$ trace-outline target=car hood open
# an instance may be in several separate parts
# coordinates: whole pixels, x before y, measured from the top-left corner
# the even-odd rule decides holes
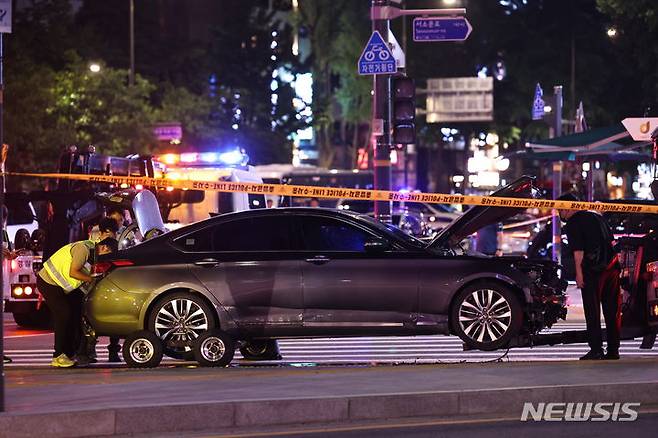
[[[501,222],[525,210],[524,208],[491,207],[483,206],[476,206],[471,208],[444,228],[428,245],[429,249],[452,247],[460,242],[465,238],[483,227],[493,223]],[[539,190],[533,186],[534,177],[524,176],[491,194],[490,196],[520,198],[539,198],[540,194]]]

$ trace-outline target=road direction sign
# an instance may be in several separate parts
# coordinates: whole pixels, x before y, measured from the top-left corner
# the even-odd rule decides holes
[[[12,33],[12,0],[0,0],[0,33]]]
[[[383,39],[379,31],[374,31],[364,49],[358,61],[358,67],[359,75],[395,74],[397,72],[396,61],[388,45]]]
[[[651,141],[652,137],[652,134],[658,130],[658,118],[654,117],[655,118],[627,118],[622,121],[622,123],[631,136],[636,141]]]
[[[473,29],[471,25],[465,17],[420,17],[413,20],[413,40],[416,42],[456,41],[463,41],[467,39]]]
[[[544,117],[545,113],[545,103],[543,99],[543,91],[539,83],[537,83],[533,100],[532,111],[532,120],[540,120]]]

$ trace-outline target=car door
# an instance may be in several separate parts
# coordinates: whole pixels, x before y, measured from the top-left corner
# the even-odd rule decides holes
[[[191,266],[192,272],[226,309],[237,324],[251,335],[288,335],[301,328],[303,309],[300,266],[297,254],[291,250],[290,237],[292,233],[290,215],[254,215],[226,220],[179,239],[189,246],[200,245],[206,251],[197,251],[195,259]]]
[[[372,252],[366,251],[366,242],[381,238],[385,236],[352,222],[327,216],[306,214],[297,216],[300,243],[303,251],[302,264],[304,302],[304,322],[305,332],[315,332],[319,334],[328,334],[360,331],[373,333],[384,332],[398,332],[414,322],[418,301],[418,272],[413,259],[406,258],[404,249],[392,247],[386,251]]]

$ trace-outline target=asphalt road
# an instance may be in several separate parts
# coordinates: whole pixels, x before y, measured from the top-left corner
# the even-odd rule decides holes
[[[511,349],[505,357],[505,351],[488,352],[476,351],[463,352],[461,342],[457,337],[439,336],[418,336],[414,337],[372,337],[280,340],[280,349],[284,360],[278,361],[258,362],[262,364],[303,366],[318,364],[326,365],[341,364],[440,363],[493,361],[500,358],[511,361],[549,361],[574,360],[587,352],[588,348],[585,344],[546,346],[530,348]],[[6,314],[4,320],[4,343],[5,353],[13,359],[13,363],[5,365],[9,368],[18,368],[47,367],[52,357],[52,333],[42,330],[27,330],[17,327],[10,314]],[[640,339],[622,342],[621,356],[629,358],[658,357],[658,348],[651,350],[639,350]],[[102,338],[97,347],[99,362],[91,367],[124,366],[123,364],[107,364],[107,338]],[[568,321],[557,324],[550,332],[569,330],[584,330],[584,323],[576,321]],[[255,362],[244,361],[237,351],[233,365],[247,366]],[[165,358],[163,365],[179,364],[182,362]]]
[[[232,430],[185,434],[189,438],[254,438],[267,437],[290,438],[359,438],[363,437],[394,438],[400,437],[423,438],[485,438],[528,437],[532,436],[545,437],[554,437],[563,436],[571,438],[585,437],[600,438],[617,438],[621,436],[651,437],[658,426],[658,412],[640,412],[637,420],[633,422],[595,422],[591,421],[581,422],[522,422],[517,418],[439,420],[435,419],[416,419],[346,424],[314,425],[309,426],[297,425],[241,430]],[[171,438],[179,434],[158,434],[158,438]],[[134,436],[137,437],[155,437],[151,434]]]

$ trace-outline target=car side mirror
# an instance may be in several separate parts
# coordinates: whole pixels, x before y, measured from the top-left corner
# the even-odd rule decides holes
[[[366,252],[371,253],[381,253],[388,250],[392,247],[389,242],[383,239],[375,238],[366,240],[364,244],[364,248]]]

